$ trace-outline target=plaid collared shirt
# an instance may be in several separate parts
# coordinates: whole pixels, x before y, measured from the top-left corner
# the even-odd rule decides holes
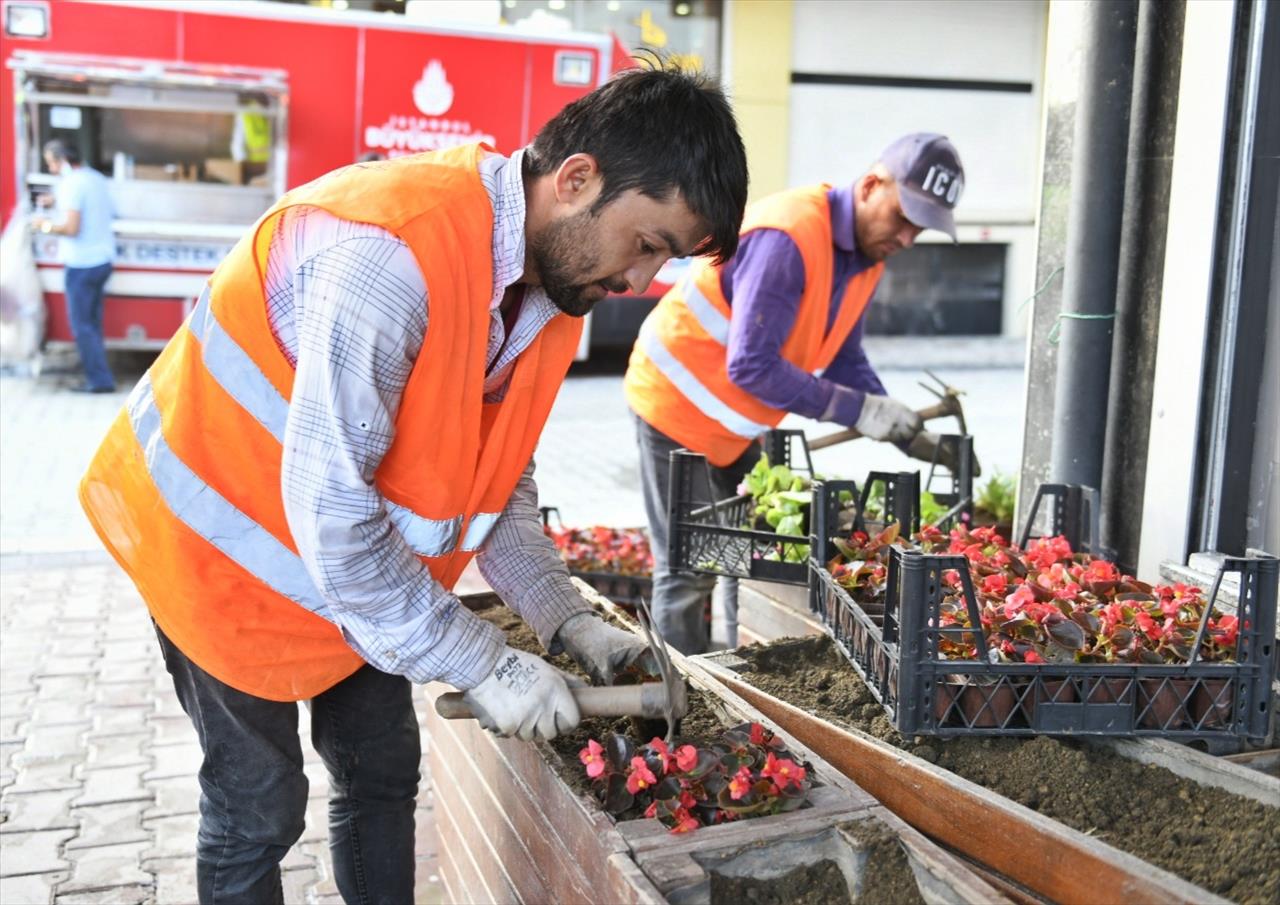
[[[282,483],[285,513],[297,548],[350,646],[376,668],[421,682],[438,678],[465,689],[484,680],[506,642],[500,631],[472,614],[429,573],[392,524],[372,477],[394,439],[397,409],[428,328],[427,289],[414,255],[402,241],[382,228],[339,219],[320,209],[293,208],[277,221],[269,250],[266,283],[267,315],[277,343],[296,370],[283,450]],[[477,559],[484,578],[549,646],[563,621],[588,608],[570,584],[567,569],[542,533],[532,460]],[[506,289],[522,277],[525,253],[522,151],[508,159],[493,154],[481,163],[481,178],[494,210],[493,283],[485,392],[487,402],[502,399],[515,359],[559,311],[539,288],[530,287],[508,337],[499,308]]]

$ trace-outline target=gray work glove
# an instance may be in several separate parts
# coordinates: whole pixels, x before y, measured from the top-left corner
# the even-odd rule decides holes
[[[955,460],[957,445],[953,443],[940,445],[940,435],[930,431],[921,431],[911,441],[905,451],[911,457],[927,462],[933,462],[935,453],[939,451],[938,464],[944,467],[952,474],[957,474],[958,464]],[[975,454],[971,461],[973,477],[981,476],[981,467]]]
[[[578,679],[564,674],[539,657],[507,646],[500,655],[490,675],[482,682],[464,694],[464,699],[482,727],[504,737],[514,735],[524,740],[550,739],[577,726],[581,719],[578,706],[569,689],[570,685],[583,685]]]
[[[567,619],[557,632],[556,639],[581,668],[589,675],[594,684],[612,684],[616,674],[634,663],[651,674],[657,674],[657,667],[645,641],[632,633],[610,626],[594,612],[582,612]]]
[[[918,414],[902,403],[887,396],[866,394],[860,416],[853,426],[863,435],[879,441],[901,442],[911,440],[922,428],[922,422]]]

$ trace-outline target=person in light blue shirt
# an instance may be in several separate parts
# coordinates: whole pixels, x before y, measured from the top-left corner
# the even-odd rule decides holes
[[[114,207],[105,176],[83,164],[77,149],[59,140],[47,142],[43,150],[44,160],[50,172],[59,178],[55,188],[56,207],[62,219],[36,218],[32,225],[41,232],[60,236],[59,258],[65,267],[65,294],[69,321],[85,373],[85,383],[71,388],[76,392],[107,393],[115,391],[115,381],[106,359],[103,332],[104,286],[111,273],[115,250],[113,229]]]

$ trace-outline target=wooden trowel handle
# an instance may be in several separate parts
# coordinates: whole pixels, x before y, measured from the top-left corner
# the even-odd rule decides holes
[[[652,682],[638,685],[589,687],[571,687],[570,690],[578,705],[582,717],[637,717],[651,719],[663,719],[667,696],[661,682]],[[444,719],[472,719],[474,716],[460,691],[441,694],[435,701],[436,712]],[[678,720],[687,710],[687,699],[684,682],[680,681],[676,685],[674,714]]]
[[[849,428],[844,430],[832,433],[816,439],[808,441],[808,447],[811,452],[864,436],[855,428]],[[941,402],[916,411],[918,416],[924,421],[955,414],[954,404]]]

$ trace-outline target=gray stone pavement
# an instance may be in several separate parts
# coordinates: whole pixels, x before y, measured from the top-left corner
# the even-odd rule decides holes
[[[116,566],[66,554],[8,557],[0,569],[0,903],[191,903],[196,901],[194,846],[198,812],[200,750],[192,726],[175,699],[146,611],[129,581]],[[327,774],[304,734],[302,747],[310,788],[305,832],[283,863],[286,903],[341,903],[333,878],[327,843]],[[432,798],[424,753],[423,790],[417,808],[417,903],[440,902]]]
[[[39,379],[0,376],[0,903],[193,903],[198,753],[195,736],[172,691],[144,608],[129,581],[102,551],[75,499],[77,482],[97,443],[124,401],[125,391],[105,396],[75,396],[62,387],[70,378],[43,375]],[[571,376],[560,394],[538,452],[542,502],[559,506],[567,523],[643,524],[633,428],[621,394],[619,372],[594,366]],[[965,389],[970,430],[985,466],[1017,472],[1022,418],[1022,343],[1012,340],[907,340],[875,338],[868,347],[890,391],[917,407],[933,401],[916,383],[921,364],[933,363],[940,376]],[[287,903],[339,902],[326,846],[325,771],[304,736],[311,795],[304,837],[284,862]],[[859,476],[871,468],[916,467],[894,448],[861,440],[815,455],[817,469],[827,474]],[[439,901],[432,796],[425,763],[418,817],[418,903]],[[115,356],[122,387],[131,386],[147,363],[143,357]],[[806,427],[814,437],[832,428],[790,418],[784,426]]]

